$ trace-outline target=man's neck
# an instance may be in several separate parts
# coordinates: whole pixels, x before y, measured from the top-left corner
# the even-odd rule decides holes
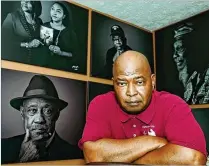
[[[46,142],[46,147],[48,147],[52,141],[55,135],[55,131],[54,131],[51,136]]]
[[[183,69],[179,70],[179,79],[183,84],[184,88],[185,87],[188,80],[189,75],[188,72],[186,64]]]

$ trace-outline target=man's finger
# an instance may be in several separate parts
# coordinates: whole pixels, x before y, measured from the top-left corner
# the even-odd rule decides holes
[[[26,134],[24,139],[23,142],[28,142],[30,139],[30,134],[29,129],[26,129]]]
[[[44,45],[44,43],[39,40],[38,40],[41,45]]]

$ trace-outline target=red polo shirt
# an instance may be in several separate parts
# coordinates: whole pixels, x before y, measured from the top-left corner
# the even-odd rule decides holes
[[[87,141],[95,141],[102,138],[125,139],[142,135],[150,135],[162,137],[166,138],[170,143],[179,145],[200,151],[207,156],[206,147],[206,143],[205,138],[203,132],[194,117],[188,105],[179,97],[171,94],[167,92],[163,92],[153,91],[152,99],[150,104],[146,110],[137,115],[130,115],[124,112],[120,107],[116,100],[114,92],[110,92],[98,96],[93,99],[89,106],[86,122],[82,138],[78,143],[80,148],[82,148],[83,143]]]

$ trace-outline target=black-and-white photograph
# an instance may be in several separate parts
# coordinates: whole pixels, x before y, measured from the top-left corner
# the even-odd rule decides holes
[[[153,49],[152,34],[150,33],[129,25],[100,14],[93,12],[92,15],[92,42],[91,49],[92,47],[91,71],[91,75],[97,77],[111,79],[112,77],[112,66],[116,58],[124,52],[129,50],[133,50],[138,51],[145,55],[148,59],[151,65],[151,68],[154,69],[153,58]]]
[[[2,59],[12,61],[34,65],[61,70],[84,74],[86,74],[87,62],[87,51],[88,29],[88,10],[65,1],[42,1],[20,0],[18,1],[1,1],[2,39],[1,45],[2,51]]]
[[[160,30],[156,32],[156,58],[157,80],[157,90],[165,90],[180,96],[190,105],[199,104],[209,104],[209,49],[208,45],[209,41],[209,11],[199,15],[180,22],[173,25]]]
[[[192,112],[195,118],[199,124],[203,131],[206,139],[206,143],[208,155],[209,155],[209,129],[208,131],[209,125],[209,108],[196,108],[192,109]]]
[[[88,95],[89,93],[88,98],[88,104],[97,96],[108,92],[111,91],[115,90],[114,89],[113,85],[103,84],[102,83],[88,82]]]
[[[1,159],[1,164],[14,163],[20,163],[38,161],[63,160],[68,159],[78,159],[83,158],[83,154],[77,144],[82,135],[83,129],[85,124],[86,108],[86,82],[82,81],[68,79],[49,76],[24,72],[2,69],[1,74],[2,95],[1,100],[1,150],[2,154]]]

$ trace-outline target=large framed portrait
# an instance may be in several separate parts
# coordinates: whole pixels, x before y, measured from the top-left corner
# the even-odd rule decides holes
[[[20,0],[18,1],[1,1],[2,29],[2,40],[1,44],[2,52],[2,59],[12,61],[39,66],[78,73],[86,75],[88,30],[88,10],[65,1],[32,1]]]
[[[124,23],[116,20],[95,12],[92,12],[92,32],[91,49],[92,47],[91,56],[91,75],[95,77],[105,78],[110,80],[112,76],[112,66],[116,58],[121,54],[126,51],[130,50],[134,50],[144,54],[148,59],[150,63],[152,69],[154,69],[153,56],[153,48],[152,33],[142,30]]]
[[[209,129],[208,131],[209,123],[209,108],[194,108],[193,107],[192,112],[195,118],[199,124],[203,131],[206,139],[206,143],[208,154],[209,152]]]
[[[77,144],[82,135],[83,129],[85,124],[86,108],[86,82],[82,81],[68,79],[49,76],[17,71],[2,69],[1,74],[2,81],[1,116],[1,147],[2,153],[1,160],[2,164],[11,163],[18,163],[40,161],[74,159],[83,158],[83,152],[78,148]]]
[[[88,104],[97,96],[108,92],[111,91],[115,90],[114,89],[113,85],[104,84],[100,83],[92,82],[88,82]]]
[[[162,29],[156,32],[156,59],[157,81],[157,90],[165,90],[175,94],[183,98],[187,103],[191,105],[196,104],[209,104],[209,49],[208,45],[209,41],[209,21],[208,23],[209,15],[209,11],[203,13]]]

